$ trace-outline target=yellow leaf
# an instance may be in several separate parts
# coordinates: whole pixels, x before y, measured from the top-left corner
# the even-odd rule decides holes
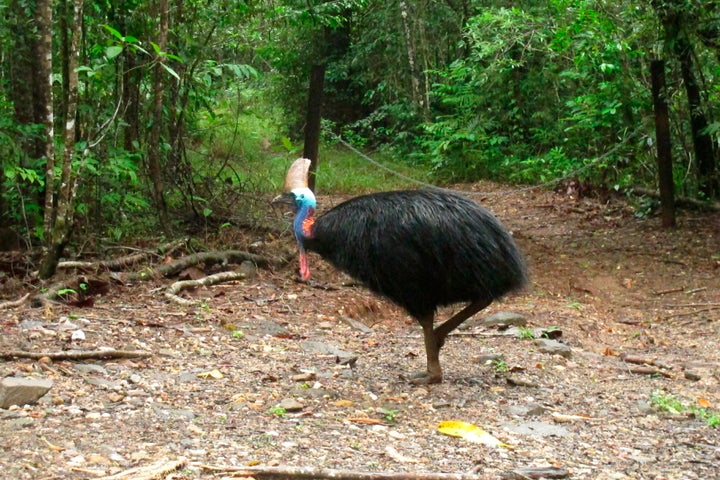
[[[698,401],[698,405],[703,408],[711,408],[711,402],[704,398],[699,398]]]
[[[215,369],[210,371],[198,373],[197,376],[200,378],[207,379],[211,378],[216,379],[220,379],[224,378],[224,376],[219,370]]]
[[[331,405],[339,407],[349,407],[353,406],[353,402],[349,400],[345,400],[341,399],[334,401],[330,402]]]
[[[437,430],[441,433],[450,436],[459,437],[471,442],[489,446],[511,448],[509,445],[502,442],[481,428],[467,422],[456,420],[444,421],[439,423]]]

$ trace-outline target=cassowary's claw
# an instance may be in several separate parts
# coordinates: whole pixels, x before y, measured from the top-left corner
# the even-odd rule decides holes
[[[429,372],[419,372],[412,375],[407,379],[411,384],[416,385],[421,385],[438,384],[442,382],[442,374],[433,374]]]

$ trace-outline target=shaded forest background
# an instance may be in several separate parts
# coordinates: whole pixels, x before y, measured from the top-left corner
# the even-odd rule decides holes
[[[80,240],[94,244],[93,251],[137,238],[169,239],[181,233],[262,224],[265,200],[280,189],[285,167],[302,151],[310,69],[324,70],[323,128],[318,189],[352,192],[395,187],[391,180],[365,172],[370,168],[344,159],[337,135],[413,176],[435,183],[491,179],[520,184],[541,184],[562,178],[599,192],[657,191],[658,153],[666,150],[673,193],[707,203],[720,197],[717,150],[720,126],[720,9],[715,2],[686,0],[639,2],[566,0],[517,2],[460,0],[216,1],[120,0],[3,0],[0,4],[0,248],[43,247],[39,276],[49,279],[67,246]],[[659,150],[656,138],[657,102],[667,106],[668,144]],[[640,197],[637,213],[650,216],[657,201]],[[650,65],[665,81],[654,102]]]

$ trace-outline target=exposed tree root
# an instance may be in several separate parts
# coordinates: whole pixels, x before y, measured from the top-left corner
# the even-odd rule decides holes
[[[264,466],[246,467],[226,466],[215,466],[200,464],[192,464],[205,470],[219,472],[231,472],[235,475],[247,476],[256,479],[289,480],[311,479],[320,480],[328,479],[339,480],[485,480],[491,478],[484,475],[472,474],[432,473],[420,473],[416,472],[408,473],[374,472],[351,470],[340,470],[310,467],[280,466],[276,467]]]
[[[677,206],[689,209],[701,211],[705,211],[720,212],[720,203],[716,202],[705,202],[696,199],[679,196],[674,199]],[[659,193],[654,190],[640,187],[634,187],[630,190],[633,194],[641,196],[647,196],[658,200],[660,197]]]
[[[187,465],[187,460],[182,457],[175,460],[171,460],[164,458],[152,464],[145,466],[132,468],[109,476],[97,477],[96,480],[152,480],[166,478],[166,475],[181,469]]]
[[[12,301],[8,301],[0,303],[0,310],[19,306],[26,302],[26,300],[30,297],[30,293],[27,293],[22,297],[16,300]]]
[[[99,272],[100,271],[119,271],[137,265],[155,255],[167,255],[175,251],[179,248],[187,244],[189,239],[185,238],[159,246],[156,251],[148,251],[140,252],[114,259],[94,262],[72,261],[66,261],[58,263],[58,269],[69,269],[73,268],[85,271]]]
[[[27,358],[32,359],[49,358],[53,360],[75,360],[98,359],[135,358],[145,358],[154,355],[150,352],[135,350],[119,350],[108,348],[89,351],[75,350],[71,350],[55,352],[39,352],[17,351],[0,352],[0,358],[6,359],[19,358]]]
[[[203,279],[178,282],[171,287],[165,295],[175,302],[188,305],[198,303],[180,298],[177,294],[184,289],[199,286],[206,286],[229,281],[247,278],[255,266],[266,267],[272,262],[266,257],[239,250],[219,251],[200,252],[185,256],[169,263],[143,269],[138,272],[125,273],[121,272],[111,273],[110,277],[121,284],[174,276],[191,267],[202,263],[206,268],[215,265],[243,264],[239,272],[222,272]],[[50,286],[41,294],[36,295],[32,300],[32,306],[39,307],[54,301],[61,301],[78,306],[90,306],[95,295],[108,292],[110,282],[99,277],[79,275],[64,279]],[[121,258],[116,260],[90,263],[86,262],[63,262],[63,268],[74,267],[90,271],[116,270],[124,266],[136,265],[138,261],[152,255],[149,253],[142,253]],[[184,244],[185,240],[161,246],[158,251],[178,248]]]
[[[182,298],[177,294],[184,290],[201,286],[208,286],[220,283],[248,278],[254,271],[254,265],[249,262],[243,262],[243,265],[250,265],[245,267],[243,271],[228,271],[210,275],[200,279],[194,280],[186,280],[173,283],[165,293],[165,297],[174,302],[184,305],[195,305],[198,301]]]

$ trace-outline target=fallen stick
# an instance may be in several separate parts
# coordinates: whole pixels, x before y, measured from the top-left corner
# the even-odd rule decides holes
[[[259,479],[284,480],[312,479],[319,480],[323,479],[342,480],[490,480],[488,476],[474,474],[440,473],[420,473],[416,472],[408,473],[374,472],[351,470],[340,470],[310,467],[299,467],[283,466],[273,467],[265,466],[247,467],[225,466],[214,466],[202,464],[191,464],[208,471],[223,472],[230,472]]]
[[[73,360],[96,359],[131,358],[143,358],[152,356],[152,353],[144,351],[122,350],[117,350],[111,348],[88,351],[71,350],[56,352],[36,352],[18,351],[0,352],[0,358],[4,359],[21,358],[37,359],[44,358],[49,358],[53,360]]]
[[[226,271],[207,276],[203,278],[195,280],[189,280],[179,281],[172,284],[165,293],[165,297],[176,303],[183,305],[192,305],[197,304],[200,300],[188,300],[176,295],[183,290],[200,286],[208,286],[220,283],[243,279],[249,276],[248,272],[242,271],[237,272],[233,271]]]
[[[24,296],[16,300],[12,301],[8,301],[0,303],[0,310],[15,307],[21,305],[29,298],[30,294],[31,293],[26,293]]]
[[[175,460],[171,460],[164,458],[150,465],[140,467],[136,467],[108,476],[100,477],[94,480],[153,480],[163,478],[168,474],[183,468],[187,465],[187,460],[182,457]]]

